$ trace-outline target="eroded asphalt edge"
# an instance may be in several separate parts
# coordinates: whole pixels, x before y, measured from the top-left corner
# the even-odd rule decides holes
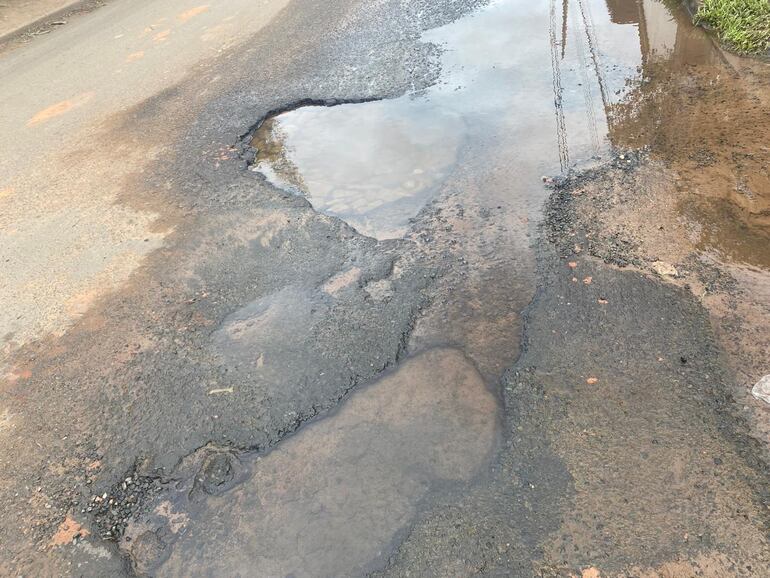
[[[59,27],[68,24],[71,19],[91,12],[105,5],[107,0],[72,0],[68,2],[63,0],[60,7],[40,16],[32,21],[22,25],[15,29],[0,34],[0,55],[32,41],[39,36],[47,34]]]

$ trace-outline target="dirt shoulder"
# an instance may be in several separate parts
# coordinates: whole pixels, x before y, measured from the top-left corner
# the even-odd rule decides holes
[[[569,204],[570,236],[577,227],[586,230],[585,240],[570,242],[572,252],[583,251],[617,267],[628,267],[660,277],[666,282],[689,290],[708,311],[722,347],[727,351],[736,379],[732,392],[751,422],[755,437],[770,444],[770,407],[749,395],[753,385],[770,372],[766,351],[770,350],[770,202],[770,152],[763,139],[770,127],[766,113],[770,68],[765,64],[741,59],[727,63],[719,62],[670,75],[665,69],[650,68],[649,80],[640,86],[636,95],[615,111],[615,143],[624,148],[650,143],[641,150],[621,155],[608,167],[576,177],[560,193],[562,202]]]

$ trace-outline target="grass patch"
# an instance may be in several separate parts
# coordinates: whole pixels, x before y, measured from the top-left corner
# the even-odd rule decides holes
[[[766,53],[770,48],[770,0],[703,0],[696,15],[696,21],[710,25],[717,31],[720,39],[740,52],[750,54]]]

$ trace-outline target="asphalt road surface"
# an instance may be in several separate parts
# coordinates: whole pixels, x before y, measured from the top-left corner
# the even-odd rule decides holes
[[[749,392],[770,369],[770,178],[768,65],[725,52],[675,4],[658,0],[492,0],[262,1],[117,0],[84,5],[58,24],[42,22],[0,46],[0,574],[11,576],[432,576],[611,577],[770,576],[769,405]]]

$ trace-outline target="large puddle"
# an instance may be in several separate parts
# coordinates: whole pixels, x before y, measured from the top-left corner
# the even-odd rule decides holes
[[[392,373],[353,394],[336,413],[303,428],[264,456],[237,456],[218,448],[203,449],[186,467],[191,472],[148,518],[130,528],[124,547],[132,552],[139,569],[165,575],[358,576],[382,564],[417,514],[441,496],[452,495],[484,475],[497,434],[498,406],[488,388],[517,357],[521,313],[534,291],[534,261],[530,235],[547,194],[540,177],[568,171],[607,155],[612,141],[629,128],[612,114],[637,86],[641,70],[651,61],[690,57],[682,49],[679,24],[658,0],[569,0],[546,3],[499,0],[472,14],[423,36],[443,48],[441,81],[426,91],[384,101],[301,107],[266,119],[252,136],[257,155],[252,168],[276,186],[307,198],[315,209],[344,220],[363,234],[382,239],[408,236],[428,257],[456,263],[436,285],[438,294],[415,328],[410,345],[411,357]],[[272,301],[256,303],[212,338],[222,358],[246,359],[259,368],[264,350],[281,346],[287,327],[302,326],[315,310],[297,308],[300,297],[284,291]],[[322,290],[333,297],[337,280]]]
[[[459,166],[486,162],[469,156],[483,144],[505,151],[510,162],[537,158],[549,173],[567,170],[576,162],[607,153],[607,107],[624,93],[626,78],[634,74],[641,57],[636,27],[613,26],[603,1],[581,0],[573,5],[501,1],[447,26],[425,33],[424,40],[443,47],[441,82],[425,91],[390,100],[331,106],[305,106],[265,119],[251,141],[257,155],[252,167],[281,189],[306,196],[317,210],[341,218],[362,233],[380,239],[404,236],[411,220]],[[538,194],[534,178],[528,188]],[[536,178],[536,171],[523,176]]]

